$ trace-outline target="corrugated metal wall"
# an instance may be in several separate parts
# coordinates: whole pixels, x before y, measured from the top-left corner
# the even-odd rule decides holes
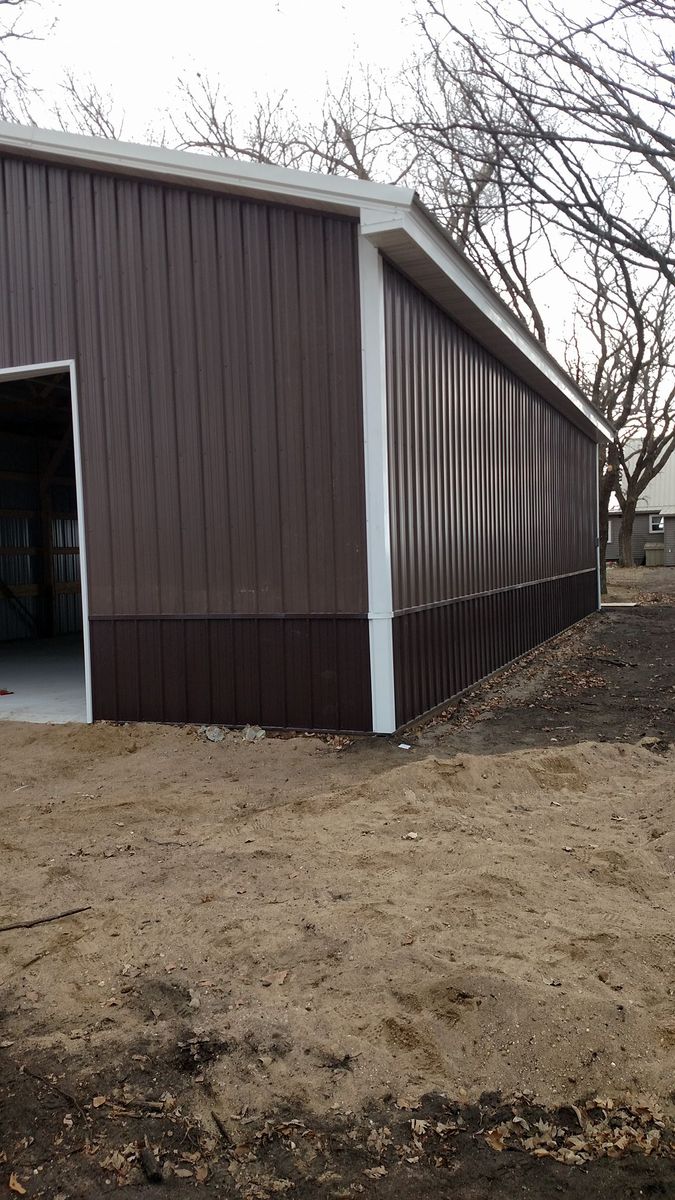
[[[146,719],[150,711],[157,720],[182,722],[187,712],[191,721],[210,722],[226,712],[228,724],[259,723],[269,727],[359,730],[370,725],[370,692],[368,623],[359,617],[242,618],[95,621],[92,625],[92,648],[94,687],[101,710],[125,712],[127,719]]]
[[[179,640],[186,645],[202,619],[200,637],[210,644],[214,619],[228,624],[221,636],[236,640],[260,617],[256,635],[266,657],[266,686],[275,686],[281,699],[297,682],[298,662],[316,661],[295,704],[291,724],[312,725],[315,710],[342,711],[340,667],[314,655],[307,618],[317,613],[337,619],[341,638],[367,610],[359,317],[355,224],[335,216],[4,157],[0,174],[0,367],[75,358],[80,406],[96,716],[163,718],[168,710],[144,684],[161,651],[165,690],[173,674],[172,719],[239,720],[224,688],[214,693],[209,711],[192,699],[187,677],[194,665],[175,653],[174,630],[187,618]],[[349,661],[361,707],[352,710],[352,728],[370,727],[369,669],[366,647]],[[128,659],[129,641],[112,627],[119,621],[133,623],[136,661]],[[282,618],[303,617],[305,633],[286,634]],[[211,672],[231,670],[225,651]],[[247,626],[227,620],[230,616],[251,618]],[[103,684],[109,674],[117,680],[113,690]]]
[[[37,618],[37,597],[26,593],[32,584],[31,561],[26,554],[11,554],[11,548],[24,549],[31,545],[30,518],[37,505],[37,480],[32,478],[36,469],[34,449],[31,443],[17,438],[0,438],[0,547],[2,551],[0,575],[11,589],[20,588],[23,593],[20,598],[21,611],[4,596],[0,596],[0,641],[34,636],[34,623]]]
[[[82,630],[82,615],[80,561],[79,554],[73,552],[79,545],[79,533],[77,517],[55,516],[51,520],[51,538],[54,588],[55,592],[54,631],[55,635]],[[68,507],[71,511],[76,508],[76,498],[73,490]],[[58,500],[54,497],[55,505]]]
[[[385,263],[385,293],[397,719],[402,722],[446,699],[596,607],[595,552],[595,447],[592,441],[506,369],[389,264]]]

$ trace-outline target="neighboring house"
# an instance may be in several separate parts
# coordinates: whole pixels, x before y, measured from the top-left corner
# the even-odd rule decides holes
[[[411,190],[3,124],[0,128],[0,432],[6,464],[15,445],[33,445],[14,471],[6,470],[4,571],[16,567],[3,603],[44,606],[81,591],[88,714],[96,718],[391,732],[598,608],[597,442],[613,434],[562,369],[463,258]],[[62,471],[66,492],[59,500],[49,492]],[[56,568],[62,558],[71,562],[66,582]]]
[[[635,565],[644,565],[646,556],[645,545],[663,545],[665,566],[675,566],[675,454],[668,461],[662,470],[649,485],[638,502],[633,528],[632,545],[632,555]],[[617,500],[613,496],[609,512],[610,527],[607,548],[607,562],[619,561],[619,537],[621,522],[621,512]]]

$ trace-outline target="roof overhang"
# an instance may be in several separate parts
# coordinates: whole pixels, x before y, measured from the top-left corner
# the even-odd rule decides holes
[[[592,407],[567,374],[461,254],[410,189],[401,187],[204,155],[16,125],[0,121],[0,152],[127,176],[140,176],[168,183],[279,201],[359,218],[361,233],[474,338],[595,441],[615,438],[613,429]]]
[[[415,202],[407,209],[391,214],[362,209],[361,231],[400,269],[453,319],[517,375],[595,441],[614,440],[615,433],[611,425],[599,415],[566,372],[453,245],[419,203]]]
[[[280,200],[300,206],[339,212],[358,218],[363,204],[386,207],[412,204],[415,193],[410,189],[339,176],[328,175],[155,146],[142,145],[89,136],[22,126],[0,121],[0,152],[123,175],[150,177],[162,182],[236,193],[260,199]]]

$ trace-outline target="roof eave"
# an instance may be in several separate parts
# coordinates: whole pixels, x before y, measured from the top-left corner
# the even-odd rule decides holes
[[[360,217],[361,232],[474,337],[596,441],[615,438],[613,428],[593,409],[571,379],[452,244],[447,234],[409,188],[204,155],[0,122],[0,151],[14,155],[119,174],[273,200]]]
[[[413,203],[414,192],[410,189],[346,177],[316,173],[155,146],[146,146],[109,139],[22,126],[0,121],[0,151],[20,156],[123,175],[150,177],[159,181],[235,192],[253,197],[274,198],[298,205],[331,210],[357,216],[363,205],[377,206],[385,210]]]
[[[418,201],[406,209],[392,212],[363,209],[361,216],[361,232],[462,327],[501,361],[595,441],[614,440],[615,433],[612,427],[592,406],[564,370],[453,245],[447,236]]]

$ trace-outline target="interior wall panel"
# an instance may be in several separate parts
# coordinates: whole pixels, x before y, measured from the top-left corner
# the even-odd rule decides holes
[[[41,439],[7,431],[0,436],[0,642],[35,637],[41,630],[50,629],[57,634],[79,633],[82,629],[82,610],[80,590],[79,532],[76,511],[75,484],[64,481],[52,481],[48,489],[49,514],[46,523],[42,515],[45,502],[41,489],[41,468],[49,451]],[[49,553],[45,554],[47,529],[49,541]]]

